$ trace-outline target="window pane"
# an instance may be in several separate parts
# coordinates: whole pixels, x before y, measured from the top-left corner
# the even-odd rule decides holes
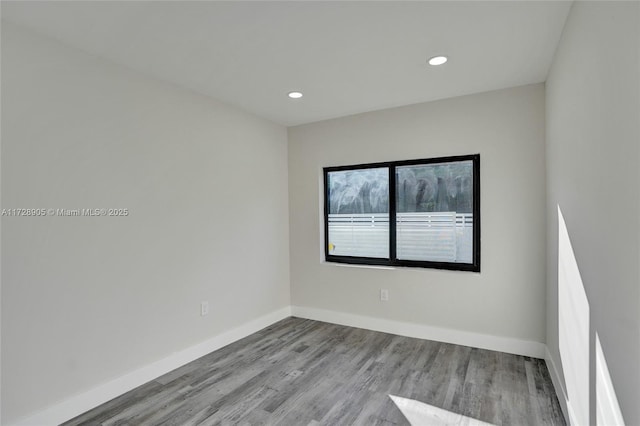
[[[398,259],[408,260],[465,263],[473,263],[473,161],[465,161],[396,167],[396,253]]]
[[[389,169],[385,168],[378,168],[328,172],[328,181],[328,243],[329,254],[339,256],[351,256],[385,258],[389,258],[389,181],[388,177]]]

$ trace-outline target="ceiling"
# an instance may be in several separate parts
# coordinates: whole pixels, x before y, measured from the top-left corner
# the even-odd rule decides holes
[[[545,81],[571,3],[567,1],[470,1],[379,2],[305,1],[274,2],[130,1],[17,2],[1,1],[2,18],[144,73],[218,99],[283,125],[295,125],[363,112]],[[427,58],[439,54],[447,55],[450,61],[438,68],[426,64]],[[305,96],[298,100],[288,99],[287,92],[301,90]]]

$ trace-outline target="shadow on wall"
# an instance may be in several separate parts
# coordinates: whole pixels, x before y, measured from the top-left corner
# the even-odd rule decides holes
[[[558,205],[558,306],[559,346],[561,362],[565,377],[568,415],[571,425],[586,425],[590,424],[607,425],[625,425],[609,373],[605,357],[597,331],[590,329],[590,313],[589,304],[564,218]],[[590,420],[590,395],[595,389],[595,422]],[[592,359],[595,363],[595,380],[590,375]]]

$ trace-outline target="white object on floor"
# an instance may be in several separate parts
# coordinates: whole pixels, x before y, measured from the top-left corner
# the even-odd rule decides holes
[[[493,426],[492,424],[446,410],[415,400],[392,395],[389,396],[409,422],[414,426],[456,425],[463,426]]]

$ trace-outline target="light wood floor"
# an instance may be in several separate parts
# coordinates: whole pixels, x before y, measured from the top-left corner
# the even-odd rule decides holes
[[[461,346],[410,338],[297,318],[288,318],[143,385],[70,421],[64,425],[204,425],[215,424],[348,425],[353,424],[372,425],[409,424],[388,395],[412,399],[459,414],[497,425],[524,425],[565,424],[544,360]]]

